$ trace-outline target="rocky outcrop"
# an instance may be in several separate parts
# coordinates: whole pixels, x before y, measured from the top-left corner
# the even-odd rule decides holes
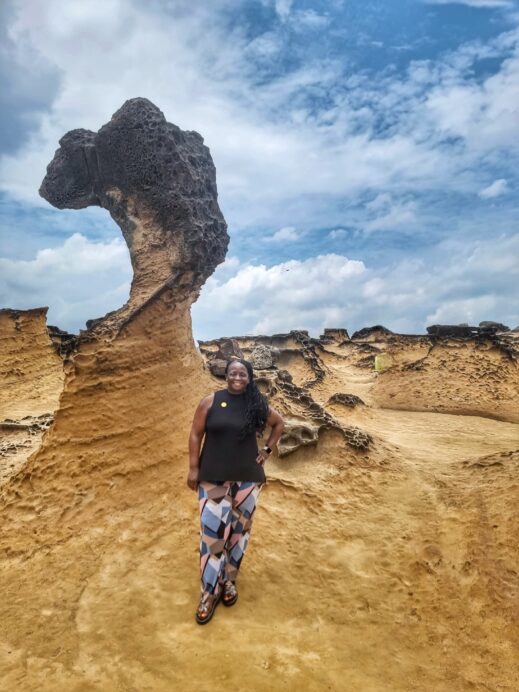
[[[275,367],[276,361],[280,351],[264,344],[257,344],[253,349],[250,356],[250,361],[254,369],[267,369]]]
[[[238,352],[249,358],[260,345],[276,354],[276,362],[258,358],[257,383],[288,422],[279,450],[266,462],[267,481],[258,510],[254,551],[243,573],[244,608],[256,613],[255,593],[273,623],[266,643],[264,622],[252,616],[248,636],[236,635],[250,655],[244,658],[249,679],[259,688],[284,685],[339,688],[463,688],[475,682],[506,687],[515,664],[518,634],[510,628],[517,599],[513,577],[517,562],[517,425],[489,419],[517,409],[518,364],[491,340],[378,334],[372,342],[346,340],[339,331],[324,339],[298,340],[293,334],[235,338],[220,351],[228,359]],[[127,689],[128,684],[162,690],[203,688],[208,669],[217,680],[228,642],[206,637],[203,671],[197,661],[199,634],[193,618],[197,595],[197,498],[185,485],[187,431],[197,398],[223,383],[211,375],[192,345],[186,312],[163,291],[114,332],[84,332],[63,360],[67,378],[56,419],[39,452],[8,483],[2,513],[0,584],[0,668],[5,689]],[[0,430],[18,434],[21,446],[46,420],[4,420]],[[310,346],[317,354],[324,377],[307,390],[316,375],[302,351]],[[360,653],[353,668],[343,668],[344,635],[349,649]],[[24,447],[0,450],[0,462],[7,469]],[[47,354],[63,368],[42,323],[39,327]],[[461,414],[477,401],[479,417],[443,415],[448,407]],[[220,350],[221,340],[200,344],[206,359]],[[385,654],[383,669],[373,672],[372,647]],[[20,315],[9,326],[16,338],[26,339],[21,319]],[[308,656],[301,656],[301,634],[285,624],[300,621]],[[243,671],[230,669],[227,681],[240,688]],[[377,373],[373,356],[387,356],[388,367]],[[216,613],[216,626],[226,628],[225,611]],[[295,570],[286,570],[287,545]],[[467,614],[467,597],[479,606]],[[295,596],[279,602],[280,589]],[[316,631],[316,617],[329,623]],[[511,345],[519,335],[506,331]],[[288,652],[280,665],[279,649]],[[490,656],[478,656],[482,646]]]
[[[219,343],[218,349],[216,352],[206,351],[208,355],[208,366],[212,374],[223,379],[225,372],[228,362],[235,359],[243,359],[243,353],[239,346],[237,341],[233,339],[222,339]]]
[[[0,310],[0,420],[6,417],[14,419],[25,416],[37,416],[54,412],[57,407],[64,380],[63,362],[56,352],[46,326],[47,308],[37,308],[29,310],[18,310],[4,309]]]
[[[55,348],[57,353],[64,359],[66,359],[77,350],[78,340],[77,335],[69,333],[54,326],[48,325],[47,327],[48,333]]]
[[[335,393],[328,401],[329,404],[339,403],[351,408],[364,404],[361,398],[356,395],[352,394],[342,393]]]
[[[363,328],[353,333],[351,337],[352,340],[361,339],[376,339],[381,337],[384,338],[393,333],[388,329],[381,325],[375,325],[375,326]]]
[[[332,416],[305,390],[295,385],[290,374],[286,371],[278,371],[276,381],[276,389],[284,394],[287,398],[301,407],[308,422],[304,424],[287,422],[279,447],[280,457],[293,452],[301,446],[305,446],[309,444],[317,444],[320,431],[329,430],[338,430],[342,433],[347,444],[352,447],[359,450],[365,450],[370,446],[372,439],[370,435],[357,427],[342,424]]]
[[[106,209],[120,228],[128,247],[134,274],[128,304],[99,320],[92,320],[87,325],[90,331],[115,330],[161,291],[168,290],[176,303],[195,300],[202,285],[225,256],[228,243],[226,224],[218,206],[214,165],[201,136],[194,131],[184,131],[167,121],[161,111],[145,98],[128,100],[97,133],[82,129],[72,130],[63,136],[40,189],[40,194],[57,208],[81,209],[90,206],[100,206]]]
[[[343,328],[325,328],[324,333],[320,336],[319,340],[321,344],[332,343],[334,342],[343,343],[350,341],[350,338],[347,330]]]
[[[459,325],[436,325],[428,326],[427,329],[428,334],[434,337],[453,338],[473,338],[477,336],[479,332],[478,327],[472,327],[467,324],[461,324]]]
[[[250,360],[256,372],[256,382],[261,391],[268,397],[274,407],[279,407],[285,415],[285,430],[278,446],[279,457],[284,457],[304,447],[318,444],[320,432],[331,430],[336,430],[341,432],[347,444],[357,450],[366,450],[372,442],[371,436],[355,426],[343,425],[331,415],[310,395],[310,388],[316,385],[324,379],[325,371],[317,351],[321,345],[319,340],[310,338],[307,332],[293,331],[285,335],[242,337],[200,342],[201,351],[206,357],[208,366],[213,374],[222,376],[225,364],[238,353]],[[308,368],[309,377],[302,386],[295,383],[292,374],[287,370],[280,367],[278,361],[286,352],[299,354]],[[348,401],[354,402],[354,395],[349,395]],[[328,343],[335,337],[329,334]],[[290,348],[283,347],[288,343]],[[279,344],[275,348],[272,343]],[[344,336],[339,332],[338,337]]]
[[[212,386],[195,346],[191,329],[190,307],[205,280],[224,258],[228,242],[225,222],[218,206],[214,164],[201,136],[168,123],[159,109],[144,98],[127,101],[97,133],[76,129],[63,136],[40,189],[41,195],[57,208],[81,209],[93,204],[107,209],[121,229],[129,249],[134,275],[128,302],[118,310],[90,322],[77,339],[70,339],[58,329],[42,326],[49,351],[57,361],[63,379],[63,362],[51,344],[65,357],[65,381],[54,423],[46,434],[40,449],[3,489],[3,531],[0,548],[6,554],[22,553],[42,544],[51,545],[83,529],[87,514],[99,518],[129,502],[140,503],[160,492],[164,485],[157,468],[185,455],[185,435],[196,403]],[[31,521],[19,526],[17,507],[22,502]],[[66,513],[67,523],[59,520]],[[96,491],[106,486],[105,494]],[[87,496],[92,500],[84,507]]]
[[[15,475],[25,464],[29,456],[37,450],[58,406],[64,379],[63,361],[56,352],[46,327],[47,308],[37,308],[30,310],[0,310],[0,486]]]

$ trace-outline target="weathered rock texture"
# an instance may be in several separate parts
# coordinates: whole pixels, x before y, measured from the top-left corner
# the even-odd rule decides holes
[[[90,206],[100,206],[107,209],[121,229],[129,250],[134,274],[128,303],[121,309],[89,325],[95,331],[108,327],[113,330],[129,318],[135,310],[141,310],[148,300],[164,290],[169,290],[176,301],[193,302],[206,279],[224,259],[228,242],[225,222],[218,206],[214,165],[201,136],[197,132],[185,131],[166,121],[162,112],[147,99],[137,98],[126,102],[97,133],[82,129],[70,131],[62,139],[40,189],[40,194],[56,207],[78,209]]]
[[[28,458],[41,444],[42,436],[52,421],[54,412],[58,407],[64,379],[63,362],[56,352],[46,327],[46,308],[25,311],[0,309],[0,485],[15,474]]]
[[[209,376],[197,356],[191,365],[181,362],[187,343],[164,326],[170,313],[154,299],[121,330],[121,361],[111,368],[89,341],[80,340],[79,351],[64,358],[69,374],[54,426],[40,451],[6,487],[21,496],[2,512],[8,519],[10,555],[3,559],[0,575],[2,588],[0,666],[8,690],[133,689],[203,689],[208,675],[221,687],[240,686],[245,676],[253,689],[465,690],[489,688],[513,692],[517,675],[517,513],[518,423],[494,420],[496,409],[506,417],[517,401],[518,362],[492,341],[404,336],[373,329],[352,340],[341,330],[329,330],[325,338],[304,343],[295,334],[234,338],[231,349],[218,340],[200,345],[207,360],[220,349],[230,357],[238,349],[247,358],[260,345],[276,350],[276,364],[258,372],[258,384],[289,422],[288,456],[274,455],[267,463],[268,483],[261,496],[252,541],[240,576],[240,600],[233,610],[219,608],[210,627],[215,637],[193,623],[197,592],[197,497],[185,487],[186,437],[194,405],[192,390],[200,379],[202,393],[222,386],[222,381]],[[476,416],[445,414],[455,390],[460,414],[472,402],[475,377],[488,392]],[[358,429],[371,440],[364,450],[345,442],[343,429]],[[240,668],[222,667],[231,646],[243,652]],[[424,358],[430,372],[416,392],[415,365]],[[392,365],[380,373],[374,370],[374,356],[390,352]],[[318,381],[307,349],[314,350],[324,376]],[[81,418],[89,413],[87,394],[101,411],[98,419]],[[398,384],[402,392],[386,398],[384,383]],[[438,410],[419,410],[430,397]],[[246,621],[247,635],[235,625]],[[203,648],[204,666],[197,665]]]
[[[58,407],[59,395],[62,389],[64,377],[62,360],[53,347],[46,325],[47,307],[25,311],[5,309],[0,310],[0,420],[7,416],[13,418],[24,415],[38,416],[42,414],[51,413]]]
[[[200,135],[167,124],[161,112],[145,98],[128,101],[97,134],[79,129],[65,135],[42,184],[41,194],[58,207],[80,208],[93,204],[105,207],[120,226],[129,248],[134,274],[129,301],[118,310],[92,323],[60,358],[63,335],[45,330],[44,311],[2,313],[2,349],[10,356],[2,386],[5,416],[11,419],[58,410],[40,448],[1,488],[0,509],[2,518],[0,590],[3,594],[0,617],[0,653],[24,650],[35,660],[53,659],[68,667],[79,654],[78,601],[87,582],[107,561],[122,530],[147,540],[154,534],[142,529],[142,521],[174,506],[185,471],[186,435],[196,404],[213,386],[192,338],[190,308],[204,282],[225,255],[228,239],[225,222],[218,208],[214,165]],[[44,688],[41,683],[28,683],[29,689]],[[48,682],[48,689],[58,689],[55,683]],[[6,662],[18,660],[15,652]],[[11,680],[8,689],[17,689]]]

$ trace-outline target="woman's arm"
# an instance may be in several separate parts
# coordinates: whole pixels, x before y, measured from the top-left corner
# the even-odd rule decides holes
[[[282,417],[276,410],[269,406],[267,421],[267,425],[271,427],[271,431],[265,446],[271,449],[278,443],[284,429],[284,422]],[[257,461],[259,463],[263,463],[268,457],[270,453],[265,449],[261,449],[258,454]]]
[[[205,428],[208,412],[214,400],[214,393],[201,400],[195,412],[193,421],[189,437],[189,470],[187,480],[187,484],[190,489],[196,490],[198,486],[199,460],[202,441],[205,433]]]

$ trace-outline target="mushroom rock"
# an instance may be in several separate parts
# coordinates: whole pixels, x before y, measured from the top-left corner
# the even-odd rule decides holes
[[[40,195],[57,208],[81,209],[90,206],[104,207],[120,227],[129,249],[134,274],[128,303],[121,309],[89,324],[96,332],[106,327],[115,330],[148,300],[167,290],[175,303],[186,301],[189,305],[197,298],[199,290],[218,264],[224,260],[228,243],[226,224],[218,206],[215,171],[209,151],[198,132],[184,131],[167,121],[161,111],[146,98],[128,100],[97,133],[82,129],[72,130],[63,136],[40,189]]]
[[[41,186],[40,194],[57,208],[81,209],[92,205],[104,207],[120,227],[127,244],[134,273],[129,299],[121,308],[87,324],[64,361],[65,379],[55,419],[40,448],[2,490],[3,527],[0,550],[4,554],[18,554],[59,543],[91,524],[99,524],[108,513],[115,518],[118,510],[144,503],[173,488],[185,476],[187,447],[186,432],[198,400],[214,387],[193,341],[190,308],[203,284],[225,256],[228,243],[226,224],[218,206],[214,164],[200,134],[169,124],[160,110],[147,99],[138,98],[127,101],[97,133],[80,129],[64,134]],[[62,339],[53,331],[53,341]],[[20,523],[21,505],[25,519]]]

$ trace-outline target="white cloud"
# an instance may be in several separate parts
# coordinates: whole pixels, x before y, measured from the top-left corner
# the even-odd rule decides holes
[[[488,186],[480,190],[478,194],[481,198],[486,199],[492,199],[504,194],[508,191],[508,187],[506,179],[497,179]]]
[[[330,24],[330,17],[326,15],[322,15],[311,9],[306,10],[301,10],[293,14],[293,23],[298,27],[304,29],[322,29]]]
[[[363,262],[335,254],[327,254],[304,260],[293,260],[269,267],[262,265],[242,265],[232,279],[220,280],[218,270],[204,288],[200,298],[193,308],[193,318],[201,327],[202,333],[209,326],[218,324],[224,314],[230,316],[224,321],[228,324],[233,323],[233,334],[248,332],[259,333],[270,333],[309,325],[324,325],[333,309],[342,309],[344,298],[352,291],[348,289],[366,270]]]
[[[497,301],[495,295],[485,295],[472,298],[457,300],[451,300],[440,306],[432,313],[427,316],[426,320],[428,325],[441,324],[461,324],[466,323],[470,325],[477,325],[485,319],[494,319],[489,316],[496,314]]]
[[[508,8],[513,6],[512,0],[424,0],[428,4],[460,4],[477,8]]]
[[[36,83],[46,71],[60,78],[60,88],[48,111],[29,114],[37,126],[20,151],[0,160],[0,185],[12,197],[46,205],[36,193],[60,137],[71,128],[84,127],[97,130],[127,98],[144,95],[161,107],[169,121],[202,133],[215,161],[221,206],[233,232],[248,227],[278,228],[278,242],[293,242],[310,228],[332,228],[327,237],[335,241],[348,233],[342,226],[373,231],[410,229],[424,217],[421,193],[467,193],[484,198],[507,189],[495,184],[508,177],[519,148],[519,32],[517,28],[483,44],[476,41],[431,60],[415,61],[400,77],[393,70],[349,73],[344,59],[309,60],[286,74],[272,68],[285,44],[288,26],[303,16],[290,0],[276,0],[279,20],[254,39],[239,27],[228,28],[225,11],[237,7],[233,0],[198,3],[186,0],[164,3],[140,3],[135,0],[95,0],[80,2],[17,0],[17,17],[9,29],[17,59],[27,74],[37,65]],[[241,264],[237,258],[230,258],[207,283],[202,296],[203,321],[212,325],[212,335],[219,334],[231,315],[238,331],[266,326],[287,308],[285,328],[297,324],[310,328],[332,318],[350,326],[381,322],[416,329],[424,314],[434,315],[440,304],[466,300],[465,291],[477,292],[485,278],[487,294],[496,296],[496,315],[481,315],[504,320],[513,309],[504,287],[510,268],[491,278],[484,266],[505,266],[513,250],[496,255],[491,245],[465,247],[461,244],[446,253],[446,263],[437,262],[434,274],[427,266],[410,263],[376,273],[365,265],[358,275],[330,282],[343,302],[335,305],[326,288],[333,262],[317,258],[268,268]],[[32,274],[35,278],[30,307],[41,302],[63,301],[60,290],[48,288],[51,270],[40,270],[47,261],[75,292],[84,282],[67,274],[58,257],[44,254],[28,266],[9,267],[9,285],[3,284],[8,306],[27,296]],[[84,298],[74,297],[66,319],[75,311],[85,319],[106,312],[87,291]],[[475,67],[482,58],[503,59],[498,72],[485,78]],[[319,269],[305,286],[284,282],[285,277],[307,275],[313,265]],[[126,287],[130,277],[119,266],[115,285]],[[480,182],[490,169],[497,180],[482,191]],[[83,247],[85,266],[95,270],[90,257],[96,248]],[[209,313],[205,294],[223,299]],[[321,19],[307,14],[306,19],[318,32]],[[268,281],[277,286],[280,310],[270,291]],[[456,218],[445,216],[445,227],[456,227]],[[248,287],[243,298],[236,290],[242,280]],[[225,296],[224,286],[233,299],[232,305]],[[124,303],[113,295],[115,308]],[[373,201],[359,209],[368,195]],[[489,0],[486,6],[505,6]]]
[[[284,20],[289,16],[294,0],[275,0],[275,7],[276,11],[281,19]]]
[[[197,338],[211,338],[249,333],[271,333],[300,328],[319,334],[325,327],[344,326],[351,330],[379,323],[393,330],[424,332],[426,325],[436,322],[473,323],[492,318],[514,327],[519,322],[517,287],[519,283],[519,234],[511,237],[501,236],[467,245],[459,242],[447,241],[434,261],[408,260],[376,270],[362,261],[337,254],[325,254],[303,260],[292,260],[271,266],[240,263],[237,257],[231,257],[208,279],[193,310],[194,333]],[[40,251],[33,260],[11,260],[0,258],[0,304],[13,308],[26,309],[44,305],[49,305],[49,322],[74,332],[84,326],[85,321],[122,306],[127,299],[132,275],[127,248],[121,239],[94,243],[75,233],[59,247]]]
[[[294,226],[288,226],[280,229],[270,237],[265,239],[267,242],[282,243],[288,243],[297,241],[299,239],[299,235],[296,230]]]
[[[20,59],[29,70],[35,60],[60,74],[60,90],[49,111],[32,115],[39,125],[17,154],[3,157],[0,163],[0,184],[7,193],[27,202],[43,204],[36,192],[60,137],[71,128],[84,127],[97,130],[126,99],[142,94],[158,104],[172,123],[202,132],[215,160],[222,209],[232,226],[314,224],[326,220],[327,225],[344,223],[341,200],[356,198],[367,190],[418,190],[443,189],[447,180],[451,189],[477,192],[476,172],[480,158],[519,142],[519,121],[514,104],[519,102],[518,33],[508,32],[492,49],[510,54],[497,74],[478,84],[467,67],[477,54],[463,47],[442,61],[416,63],[405,78],[352,74],[344,88],[344,65],[341,60],[311,61],[288,73],[257,82],[257,59],[273,60],[283,41],[282,30],[275,27],[252,41],[238,28],[228,29],[222,9],[233,7],[231,0],[195,4],[182,0],[168,4],[168,12],[159,12],[158,6],[123,0],[94,0],[88,3],[65,3],[49,0],[45,3],[19,2],[17,18],[9,30]],[[455,153],[441,144],[446,137],[463,138],[465,150]],[[276,1],[279,16],[300,16],[288,0]],[[382,135],[376,131],[380,119],[388,125]],[[327,106],[315,108],[316,93]],[[399,222],[411,223],[411,209]]]
[[[340,228],[336,228],[338,229],[334,229],[329,232],[328,236],[331,240],[335,240],[340,239],[346,237],[348,233],[346,229]]]
[[[371,218],[364,226],[364,230],[368,232],[374,231],[391,230],[395,231],[404,229],[412,225],[416,221],[415,207],[415,203],[411,201],[409,202],[395,203],[390,195],[386,193],[382,193],[365,205]]]
[[[102,316],[111,310],[121,307],[128,298],[132,273],[128,250],[123,240],[119,238],[106,242],[92,242],[77,232],[69,238],[60,247],[40,250],[33,260],[15,260],[0,258],[0,304],[15,309],[27,309],[45,305],[49,307],[48,322],[75,331],[84,326],[85,320]]]
[[[519,267],[516,260],[519,252],[519,234],[512,237],[501,236],[467,246],[459,242],[448,241],[434,260],[405,260],[393,266],[375,270],[361,261],[335,254],[322,255],[302,260],[294,260],[269,267],[262,265],[240,265],[234,275],[221,277],[218,269],[203,289],[200,299],[193,307],[193,321],[196,338],[202,339],[250,333],[276,333],[302,328],[317,336],[326,327],[341,326],[354,330],[375,324],[382,324],[395,331],[425,333],[425,326],[434,323],[477,323],[486,319],[499,320],[514,327],[519,321],[517,287],[519,283]]]

